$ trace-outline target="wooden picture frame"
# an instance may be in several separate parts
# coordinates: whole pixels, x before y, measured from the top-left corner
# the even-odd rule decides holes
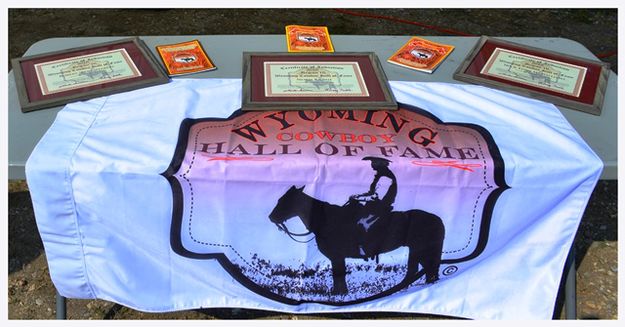
[[[12,59],[12,64],[22,113],[56,106],[79,100],[84,100],[100,96],[127,91],[154,85],[167,83],[169,80],[144,43],[137,36],[103,43]]]
[[[609,63],[577,57],[557,52],[537,48],[485,36],[482,36],[476,45],[453,75],[455,79],[466,82],[484,85],[525,96],[534,98],[565,107],[600,116],[609,75]]]
[[[397,110],[397,103],[389,87],[387,78],[377,57],[373,52],[305,53],[271,52],[243,52],[243,77],[242,110],[392,110]]]

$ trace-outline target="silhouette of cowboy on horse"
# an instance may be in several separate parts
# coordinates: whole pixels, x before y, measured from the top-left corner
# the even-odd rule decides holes
[[[441,218],[434,214],[418,209],[412,209],[404,211],[392,211],[397,192],[397,181],[395,175],[389,168],[390,160],[371,156],[362,158],[371,162],[371,167],[376,173],[367,192],[350,196],[349,200],[342,206],[322,201],[304,193],[303,186],[298,188],[293,185],[279,198],[276,205],[269,215],[270,221],[294,240],[293,236],[302,236],[313,234],[319,251],[331,261],[333,282],[331,292],[335,294],[344,294],[348,292],[346,277],[348,273],[345,263],[346,258],[361,258],[367,260],[402,247],[408,247],[406,276],[400,284],[403,289],[425,273],[427,283],[435,283],[439,278],[439,271],[445,234],[445,228]],[[309,232],[302,234],[297,234],[290,232],[285,222],[294,217],[298,217]]]
[[[352,195],[346,205],[356,212],[356,223],[360,228],[356,229],[359,231],[357,238],[360,244],[359,249],[360,254],[367,259],[375,257],[377,260],[377,254],[376,249],[367,248],[365,240],[368,232],[372,225],[376,223],[380,218],[386,216],[393,210],[393,206],[397,193],[397,181],[395,175],[389,168],[390,160],[383,158],[368,156],[361,160],[370,160],[372,168],[376,173],[368,191],[364,193]]]

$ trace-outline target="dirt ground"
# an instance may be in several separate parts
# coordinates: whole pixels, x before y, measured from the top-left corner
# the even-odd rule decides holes
[[[327,25],[331,34],[426,35],[453,35],[448,31],[441,31],[394,20],[357,16],[329,9],[265,10],[249,9],[245,10],[153,9],[9,9],[9,58],[19,57],[36,41],[53,37],[84,36],[181,35],[208,34],[283,34],[285,24]],[[610,63],[613,71],[617,72],[617,56],[611,53],[617,49],[617,10],[559,9],[477,9],[469,10],[453,9],[395,9],[373,10],[353,9],[359,13],[388,16],[476,35],[502,36],[563,37],[580,42],[603,60]],[[617,181],[599,181],[584,215],[574,245],[577,252],[577,275],[578,317],[582,319],[617,319]],[[41,240],[38,234],[28,190],[25,181],[11,181],[8,192],[8,262],[8,319],[55,319],[55,291],[51,282]],[[308,315],[295,315],[264,311],[232,309],[195,310],[171,313],[153,314],[136,311],[106,301],[68,299],[67,315],[69,319],[422,319],[435,317],[422,315],[393,313],[367,313]],[[561,290],[554,315],[555,320],[563,317]]]
[[[21,56],[34,42],[51,37],[92,36],[190,35],[215,34],[284,34],[284,26],[291,24],[327,26],[331,34],[362,35],[404,35],[435,36],[454,35],[458,32],[473,35],[535,37],[564,37],[580,42],[597,55],[608,55],[617,49],[617,9],[391,9],[348,9],[352,14],[329,9],[19,9],[9,9],[9,58]],[[601,59],[611,64],[613,71],[617,72],[617,55],[612,55]],[[353,13],[394,18],[395,20],[353,15]]]

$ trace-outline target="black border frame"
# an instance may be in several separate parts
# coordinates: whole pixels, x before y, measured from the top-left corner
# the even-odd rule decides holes
[[[176,254],[193,259],[215,259],[239,283],[250,290],[269,299],[290,305],[297,305],[307,303],[315,303],[338,306],[344,306],[362,303],[385,297],[404,289],[424,275],[424,269],[420,270],[414,277],[404,280],[388,290],[369,297],[345,302],[295,300],[269,292],[255,283],[237,269],[236,265],[229,260],[225,253],[198,253],[190,251],[184,247],[181,237],[183,214],[183,197],[181,185],[173,175],[179,170],[185,155],[190,127],[195,123],[207,121],[228,121],[248,112],[237,110],[230,116],[226,118],[203,118],[195,119],[187,118],[183,120],[180,126],[178,140],[170,165],[161,175],[168,181],[172,189],[172,220],[170,232],[170,244],[172,249]],[[506,190],[510,188],[505,181],[505,165],[498,147],[489,131],[480,125],[470,123],[444,122],[430,112],[415,106],[399,103],[401,107],[425,116],[442,125],[453,125],[471,128],[475,130],[484,137],[493,160],[494,168],[494,181],[497,187],[488,195],[483,208],[478,241],[474,250],[471,254],[461,258],[441,260],[441,264],[452,264],[467,261],[478,257],[484,250],[488,242],[491,220],[495,205],[500,195]]]

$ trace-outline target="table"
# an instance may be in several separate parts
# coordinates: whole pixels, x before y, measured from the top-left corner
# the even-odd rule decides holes
[[[338,35],[333,37],[337,51],[375,51],[379,57],[389,80],[462,83],[452,79],[452,75],[456,68],[472,48],[478,38],[462,37],[430,37],[433,41],[455,45],[456,49],[437,70],[433,75],[422,74],[388,64],[384,59],[388,57],[402,44],[408,40],[408,36],[344,36]],[[203,43],[207,51],[218,67],[219,70],[187,76],[191,78],[239,78],[241,74],[241,52],[246,51],[284,51],[284,40],[282,35],[223,36],[146,36],[142,38],[153,52],[156,45],[180,42],[188,39],[197,38]],[[563,108],[559,109],[603,161],[605,168],[602,175],[602,179],[616,179],[617,174],[616,143],[616,75],[611,71],[602,116],[594,116]],[[22,114],[19,108],[13,73],[9,74],[9,179],[24,179],[24,164],[37,142],[49,127],[61,107]],[[559,51],[586,58],[595,58],[588,50],[580,44],[573,41],[559,38],[503,38],[507,40],[545,49]],[[118,37],[91,37],[89,38],[62,38],[48,39],[35,43],[24,55],[30,55],[114,40]],[[574,296],[574,279],[567,279],[567,291]],[[569,265],[569,269],[574,269],[574,265]],[[571,302],[567,295],[567,305]],[[566,312],[569,317],[569,305]],[[569,272],[569,277],[575,275]]]
[[[392,81],[409,81],[463,83],[453,79],[453,73],[476,43],[479,37],[428,37],[431,41],[455,45],[456,48],[433,74],[423,74],[387,63],[385,59],[390,57],[410,36],[360,36],[332,35],[337,51],[373,51],[378,55],[388,79]],[[287,51],[283,35],[224,35],[202,36],[192,36],[140,36],[155,54],[155,45],[180,42],[192,39],[199,39],[217,66],[217,70],[176,78],[241,78],[242,51]],[[595,116],[565,108],[559,108],[563,114],[605,164],[601,179],[617,179],[617,74],[610,72],[603,109],[601,116]],[[41,137],[49,127],[62,106],[23,114],[20,109],[12,70],[9,74],[9,100],[8,104],[9,146],[8,156],[9,179],[25,179],[24,168],[26,160]],[[510,37],[502,39],[544,49],[563,52],[568,54],[585,58],[596,59],[594,55],[581,44],[568,39],[558,38],[542,38]],[[47,39],[34,43],[24,55],[32,55],[119,39],[123,37],[73,37]]]

